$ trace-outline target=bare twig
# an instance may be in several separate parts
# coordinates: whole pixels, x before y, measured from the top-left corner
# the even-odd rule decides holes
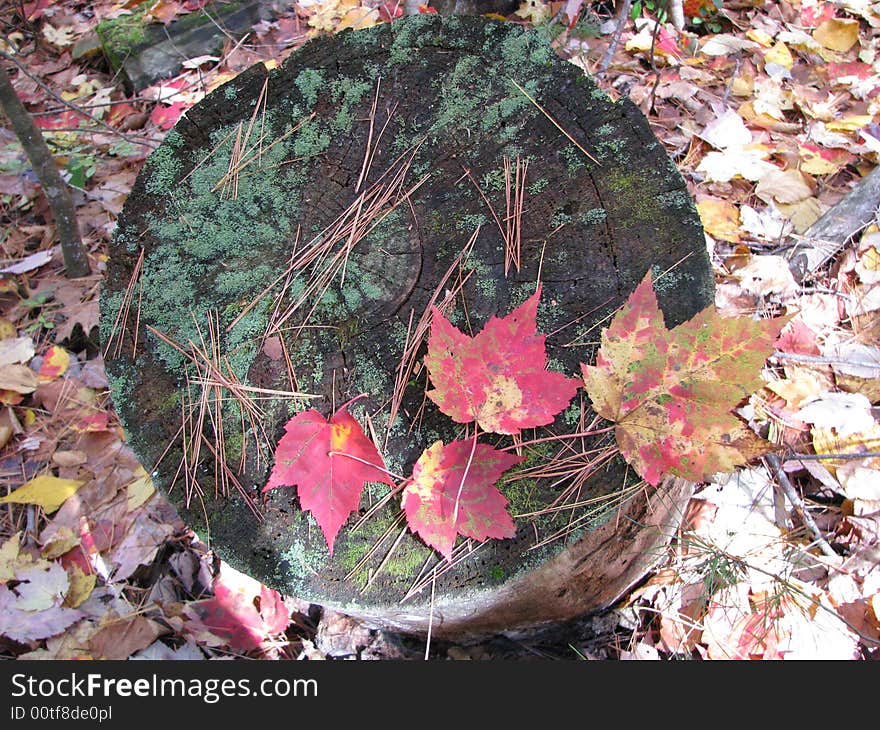
[[[40,182],[54,216],[58,235],[65,261],[66,275],[71,278],[84,277],[92,273],[78,227],[75,211],[68,187],[61,177],[59,170],[44,138],[16,93],[6,69],[0,64],[0,105],[12,124],[16,134],[23,147]],[[7,54],[0,54],[8,58]]]
[[[814,356],[776,351],[771,356],[772,359],[785,360],[809,364],[826,365],[847,365],[855,367],[872,368],[876,369],[880,368],[880,361],[854,360],[850,359],[820,356]]]
[[[786,462],[809,461],[836,460],[855,460],[875,458],[880,457],[880,451],[867,451],[863,452],[837,453],[811,454],[803,454],[795,453],[787,456],[782,460]]]
[[[615,29],[610,43],[602,59],[597,75],[603,75],[608,69],[619,44],[620,38],[629,16],[632,0],[618,0],[615,18]]]
[[[140,145],[154,149],[158,146],[152,142],[142,139],[135,139],[118,130],[100,119],[90,114],[77,105],[64,99],[56,93],[38,77],[30,73],[27,69],[18,59],[0,50],[0,56],[14,64],[20,72],[36,83],[43,91],[55,101],[102,128],[109,133],[135,145]]]
[[[772,469],[781,488],[802,521],[814,538],[816,544],[823,554],[830,557],[838,557],[835,551],[823,536],[818,526],[806,509],[803,500],[791,483],[783,469],[781,461],[777,455],[770,454],[765,457],[767,462]]]

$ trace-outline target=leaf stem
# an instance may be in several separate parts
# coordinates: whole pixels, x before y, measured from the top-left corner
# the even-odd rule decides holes
[[[346,408],[353,403],[361,399],[368,397],[370,395],[367,393],[362,393],[355,396],[344,403],[337,408],[336,409],[337,412]]]

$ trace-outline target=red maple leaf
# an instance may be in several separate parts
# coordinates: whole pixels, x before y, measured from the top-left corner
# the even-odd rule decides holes
[[[789,323],[781,333],[775,344],[775,349],[792,354],[819,355],[820,351],[817,342],[818,337],[817,333],[800,320]]]
[[[279,593],[261,585],[259,594],[254,595],[247,584],[232,584],[228,586],[219,580],[214,583],[214,594],[212,598],[192,602],[187,605],[184,612],[190,620],[192,630],[199,634],[206,632],[224,640],[226,645],[236,650],[249,651],[258,648],[266,639],[283,633],[290,622],[289,612]]]
[[[83,117],[75,112],[67,110],[56,115],[35,117],[34,122],[38,128],[47,130],[58,129],[76,129]]]
[[[505,471],[521,461],[523,457],[495,450],[490,446],[469,441],[455,441],[444,447],[442,440],[425,450],[413,468],[412,480],[404,490],[402,504],[410,529],[419,534],[424,541],[450,560],[457,534],[481,541],[491,538],[509,538],[515,535],[516,527],[506,508],[508,501],[494,485]]]
[[[380,482],[394,486],[385,469],[384,461],[374,445],[365,435],[360,425],[343,406],[328,421],[317,411],[313,409],[297,414],[289,420],[275,452],[275,463],[263,492],[282,486],[296,487],[302,509],[312,513],[324,535],[331,555],[336,535],[351,513],[358,508],[364,482]]]
[[[812,3],[803,3],[800,14],[800,24],[808,28],[816,27],[825,21],[835,17],[836,11],[833,3],[829,2],[814,2]]]
[[[435,402],[443,413],[460,423],[468,423],[475,420],[484,431],[505,434],[517,434],[523,429],[549,424],[568,404],[580,385],[580,381],[546,369],[545,335],[537,335],[536,315],[541,289],[540,285],[536,293],[504,318],[492,317],[481,332],[472,338],[461,332],[445,319],[439,309],[434,307],[427,354],[424,360],[434,388],[426,394]]]
[[[109,413],[105,411],[95,411],[85,415],[76,422],[71,425],[71,429],[76,432],[82,433],[87,432],[104,432],[109,431],[113,428],[110,423]]]
[[[153,123],[158,128],[163,131],[171,129],[176,123],[184,111],[189,107],[186,103],[177,101],[167,105],[160,104],[155,107],[150,118]]]
[[[125,120],[128,117],[139,113],[137,109],[132,105],[126,102],[122,103],[114,104],[107,116],[106,120],[108,124],[115,127],[119,127]]]
[[[382,21],[390,22],[402,16],[404,11],[402,3],[398,1],[394,2],[389,1],[382,4],[378,9],[379,15]]]

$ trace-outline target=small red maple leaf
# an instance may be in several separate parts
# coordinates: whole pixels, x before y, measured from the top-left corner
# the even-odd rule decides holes
[[[78,127],[82,117],[73,111],[65,111],[56,115],[35,117],[34,122],[38,128],[50,130],[55,129],[75,129]]]
[[[168,105],[159,104],[155,107],[151,114],[150,120],[161,130],[165,131],[171,129],[176,123],[188,106],[186,103],[177,101]]]
[[[776,350],[792,354],[801,354],[815,356],[821,354],[817,342],[818,337],[817,333],[802,321],[798,320],[789,323],[782,331],[774,346]]]
[[[243,651],[250,651],[259,647],[266,639],[283,633],[290,622],[289,613],[279,593],[264,586],[259,586],[259,592],[255,597],[247,584],[227,585],[219,580],[214,584],[214,594],[212,598],[191,602],[185,607],[185,615],[190,619],[191,629],[198,633],[206,632],[222,639],[231,648]]]
[[[425,450],[413,468],[412,480],[404,490],[402,504],[410,529],[419,534],[424,541],[450,560],[455,540],[458,534],[481,541],[491,538],[509,538],[515,535],[516,527],[506,508],[508,501],[494,485],[505,471],[522,461],[522,457],[495,450],[490,446],[469,440],[453,442],[445,446],[440,440]]]
[[[378,9],[379,15],[382,21],[390,22],[402,16],[404,11],[402,3],[398,1],[392,2],[389,1],[382,4]]]
[[[458,423],[468,423],[475,420],[484,431],[502,434],[518,434],[522,430],[552,423],[556,415],[568,405],[581,383],[560,373],[546,370],[547,358],[544,335],[537,334],[536,316],[541,290],[540,285],[535,294],[503,318],[492,317],[481,332],[472,338],[457,329],[434,307],[427,354],[424,360],[434,388],[426,394],[445,413]]]
[[[343,406],[328,421],[317,411],[313,409],[297,414],[289,420],[275,452],[275,463],[263,492],[279,487],[296,487],[302,509],[312,513],[324,535],[331,555],[336,535],[351,513],[358,508],[364,482],[380,482],[394,486],[386,471],[384,461],[374,445],[365,435],[360,425]]]

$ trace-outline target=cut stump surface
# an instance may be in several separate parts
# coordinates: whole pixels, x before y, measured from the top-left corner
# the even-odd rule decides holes
[[[365,487],[360,510],[339,532],[332,557],[314,520],[299,509],[295,489],[276,489],[262,495],[276,444],[290,415],[312,406],[328,417],[339,405],[362,393],[350,410],[377,444],[391,472],[407,476],[422,451],[440,438],[447,443],[465,434],[426,397],[425,338],[414,343],[413,334],[432,301],[447,301],[446,315],[458,328],[476,334],[492,315],[503,316],[543,285],[537,328],[548,335],[549,368],[577,376],[579,362],[593,363],[602,325],[652,267],[668,327],[684,321],[712,302],[712,278],[699,219],[682,179],[640,113],[628,100],[613,102],[580,69],[559,59],[534,31],[477,18],[414,16],[370,29],[314,39],[270,73],[260,64],[220,88],[186,114],[146,163],[120,217],[102,299],[102,327],[114,400],[133,447],[188,522],[230,564],[280,591],[403,630],[450,636],[506,631],[568,618],[609,606],[657,561],[679,520],[693,485],[673,478],[649,493],[617,455],[610,434],[553,441],[546,436],[581,433],[595,418],[583,390],[552,425],[522,434],[524,461],[499,485],[517,522],[516,538],[478,543],[460,539],[451,565],[406,529],[398,494],[381,484]],[[413,371],[397,376],[406,349],[414,350]],[[234,380],[247,387],[245,405],[228,386]],[[510,437],[483,438],[504,447]]]

